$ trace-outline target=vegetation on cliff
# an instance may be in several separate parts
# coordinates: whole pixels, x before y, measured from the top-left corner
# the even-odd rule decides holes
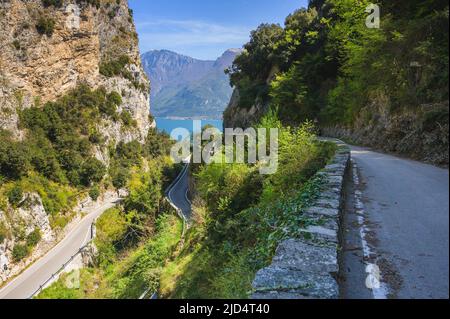
[[[166,136],[151,130],[144,144],[134,141],[129,143],[107,144],[98,127],[103,120],[120,121],[122,117],[118,115],[117,109],[122,104],[120,94],[115,91],[108,93],[102,88],[93,90],[83,84],[55,102],[49,102],[42,106],[37,102],[34,107],[23,110],[20,114],[20,125],[27,133],[21,141],[14,140],[7,131],[0,131],[0,209],[8,212],[8,203],[12,208],[26,207],[23,193],[36,193],[40,196],[53,228],[63,228],[72,217],[71,211],[81,193],[89,194],[94,200],[107,189],[113,187],[117,189],[124,187],[132,175],[133,167],[142,165],[145,161],[167,153],[171,143]],[[95,153],[99,149],[106,149],[109,154],[109,162],[103,162],[96,158]],[[26,239],[21,233],[23,229],[19,227],[13,230],[14,237]],[[16,253],[14,259],[21,259],[28,254]]]
[[[168,155],[168,147],[171,143],[155,132],[151,132],[153,139],[148,139],[146,145],[135,144],[134,146],[123,144],[119,145],[113,158],[113,169],[126,170],[123,184],[130,192],[120,205],[105,212],[96,222],[97,233],[94,242],[97,252],[92,265],[81,270],[80,279],[80,288],[75,289],[67,286],[65,281],[68,275],[64,275],[55,283],[40,294],[37,298],[138,298],[145,290],[149,289],[154,291],[158,286],[160,271],[166,260],[170,258],[180,239],[182,228],[182,223],[171,207],[164,199],[164,190],[178,173],[180,169],[179,165],[174,165]]]
[[[376,1],[381,9],[381,28],[367,28],[365,22],[368,15],[366,9],[371,1],[339,0],[310,1],[309,8],[298,10],[287,17],[284,29],[278,25],[262,24],[252,33],[250,42],[246,44],[244,53],[238,56],[229,72],[232,84],[240,91],[239,108],[248,108],[260,101],[278,109],[280,118],[284,123],[297,124],[307,119],[318,121],[322,127],[336,126],[358,130],[370,142],[389,139],[397,141],[388,149],[424,158],[434,148],[435,162],[448,163],[448,155],[440,158],[439,153],[447,153],[448,140],[443,137],[448,134],[448,58],[449,40],[448,36],[449,16],[448,1],[439,0],[427,1]],[[378,138],[363,130],[368,127],[377,132]],[[396,116],[401,116],[404,122],[415,122],[401,124],[401,119],[395,120]],[[411,135],[418,135],[415,140],[408,139]],[[418,117],[410,117],[412,113],[418,113]],[[225,114],[226,121],[233,122],[230,118]],[[414,152],[420,149],[421,155]]]

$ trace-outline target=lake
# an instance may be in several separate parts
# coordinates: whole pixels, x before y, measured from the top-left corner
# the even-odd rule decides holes
[[[186,119],[181,120],[175,119],[161,118],[155,117],[156,125],[158,130],[166,133],[170,135],[173,130],[177,128],[184,128],[188,130],[192,134],[194,131],[193,124],[194,120]],[[201,128],[207,125],[211,125],[215,127],[221,131],[223,131],[223,120],[201,120]],[[195,133],[199,133],[197,129]]]

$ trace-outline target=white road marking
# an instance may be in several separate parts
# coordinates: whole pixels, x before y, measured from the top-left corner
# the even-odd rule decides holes
[[[24,281],[31,276],[33,272],[43,266],[42,264],[46,262],[52,258],[56,255],[61,251],[63,245],[67,244],[69,239],[73,236],[73,234],[81,229],[85,225],[87,220],[99,213],[103,213],[107,209],[118,200],[121,198],[113,198],[108,202],[101,206],[96,209],[82,218],[68,233],[65,237],[52,248],[44,255],[35,261],[27,268],[23,272],[19,274],[8,283],[0,289],[0,295],[2,295],[5,293],[8,294],[8,288],[18,281],[19,279]],[[2,297],[0,296],[0,300]]]
[[[188,188],[185,193],[185,198],[187,202],[191,205],[192,205],[192,204],[188,197],[188,190],[189,192]]]
[[[353,180],[355,187],[354,197],[355,203],[355,207],[359,226],[359,230],[362,246],[364,258],[364,262],[366,265],[366,269],[380,269],[377,265],[369,262],[375,255],[374,249],[371,247],[366,239],[369,229],[367,226],[365,219],[365,209],[364,205],[362,201],[362,192],[357,189],[360,185],[359,177],[357,172],[358,168],[356,163],[352,160],[353,176]],[[379,287],[375,287],[371,289],[372,294],[374,299],[387,299],[388,292],[389,290],[386,284],[382,280],[381,270],[378,275]]]

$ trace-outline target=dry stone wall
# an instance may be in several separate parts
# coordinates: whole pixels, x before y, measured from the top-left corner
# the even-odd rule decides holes
[[[339,285],[337,280],[339,272],[340,235],[342,230],[340,226],[343,212],[344,197],[344,184],[350,160],[350,150],[343,142],[336,141],[339,147],[332,161],[318,174],[323,176],[324,182],[319,196],[315,204],[301,213],[306,215],[313,221],[314,226],[299,230],[299,238],[287,239],[280,244],[277,249],[271,265],[259,271],[254,279],[253,286],[254,292],[251,298],[258,299],[339,299]]]

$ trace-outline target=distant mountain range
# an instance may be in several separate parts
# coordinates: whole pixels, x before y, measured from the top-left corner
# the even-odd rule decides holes
[[[228,49],[215,61],[206,61],[196,59],[166,50],[152,50],[141,56],[144,69],[151,81],[151,107],[153,115],[160,117],[175,117],[198,118],[221,119],[222,114],[230,99],[232,92],[227,75],[223,71],[230,66],[235,58],[241,51],[237,49]]]

